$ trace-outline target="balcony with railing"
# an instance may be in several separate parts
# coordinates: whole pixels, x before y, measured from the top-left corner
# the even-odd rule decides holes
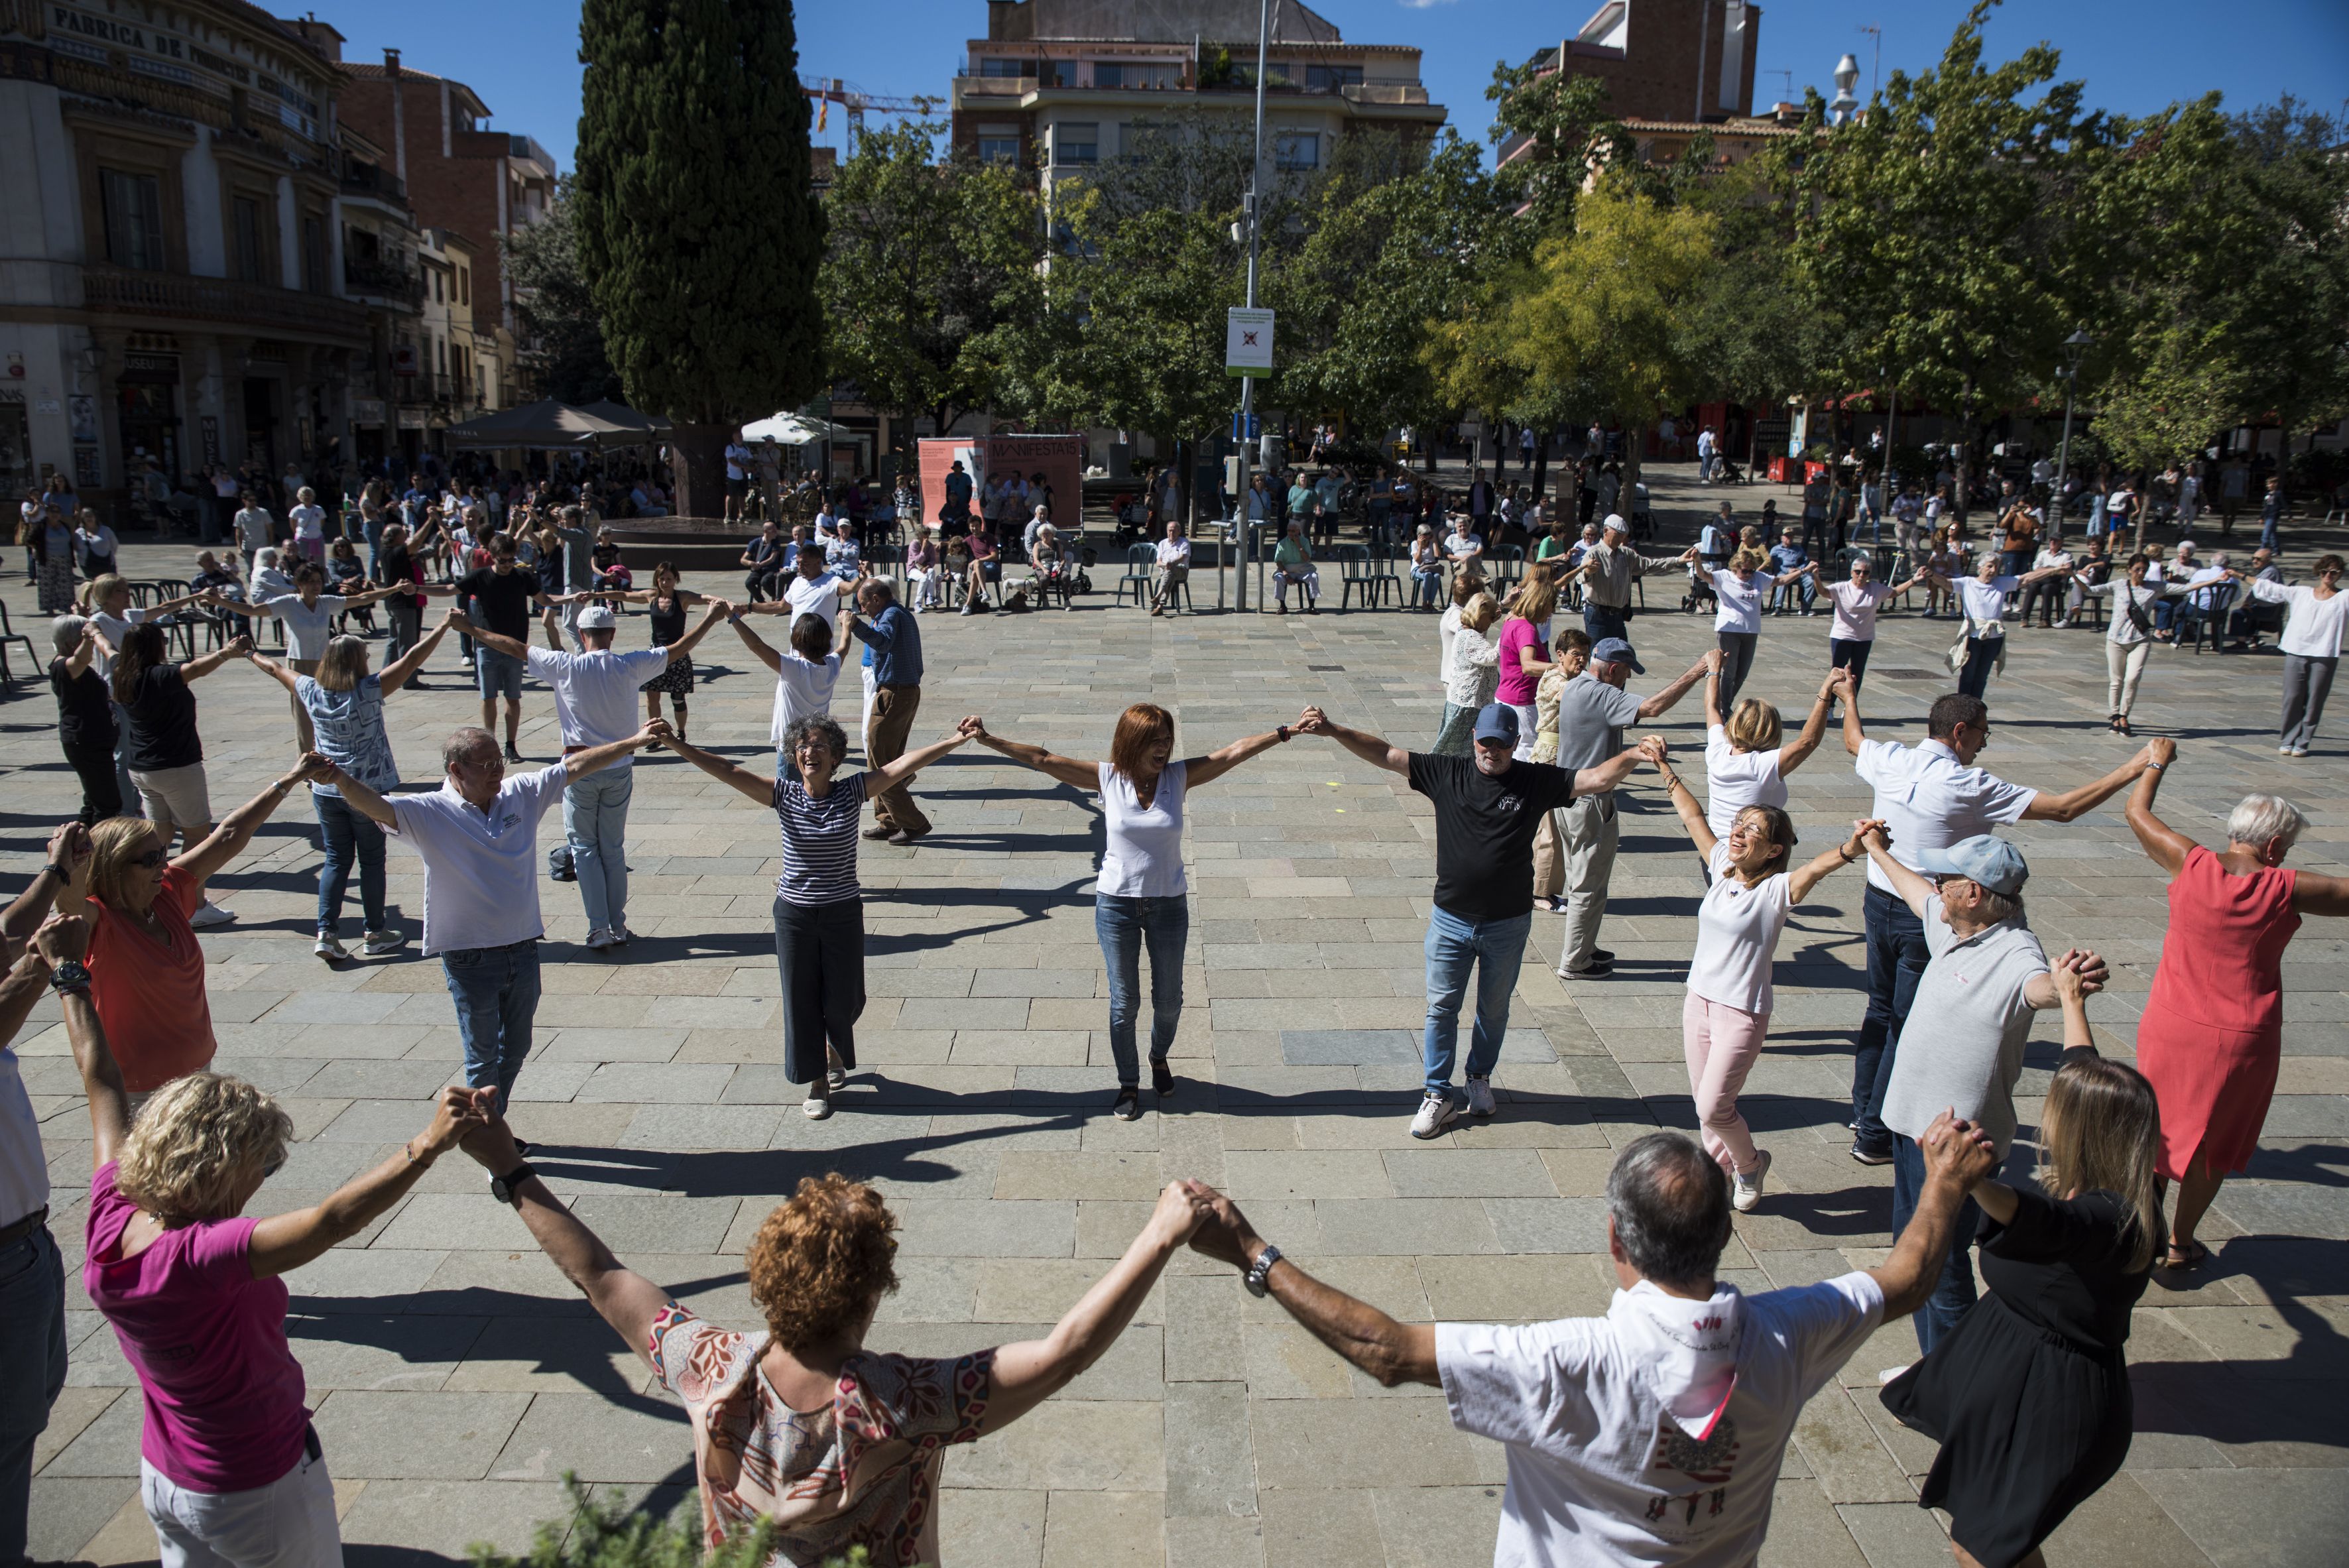
[[[347,254],[344,264],[345,292],[350,296],[377,300],[409,310],[419,308],[423,288],[422,275],[395,261]]]
[[[88,264],[79,269],[83,305],[90,311],[200,322],[227,323],[251,328],[361,340],[366,335],[365,306],[328,295],[217,278],[181,275]]]
[[[340,171],[339,183],[343,193],[348,196],[373,199],[404,208],[408,202],[404,181],[379,166],[353,160],[345,160]]]

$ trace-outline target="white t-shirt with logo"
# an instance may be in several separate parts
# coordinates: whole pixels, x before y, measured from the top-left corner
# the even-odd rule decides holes
[[[828,571],[811,578],[798,574],[785,581],[782,596],[792,608],[791,620],[795,623],[800,614],[812,613],[823,616],[831,627],[835,647],[839,645],[842,599],[839,590],[844,579]]]
[[[1689,991],[1708,1000],[1749,1013],[1767,1016],[1773,1009],[1772,967],[1776,944],[1793,907],[1790,878],[1782,871],[1749,888],[1731,869],[1726,838],[1718,841],[1709,861],[1713,879],[1700,907],[1697,939],[1687,982]]]
[[[1732,748],[1723,725],[1710,726],[1705,756],[1708,778],[1706,821],[1716,839],[1725,839],[1738,813],[1750,805],[1761,804],[1785,808],[1789,795],[1782,775],[1782,748],[1741,752]]]
[[[1763,1544],[1786,1445],[1802,1408],[1881,1322],[1884,1295],[1868,1274],[1855,1273],[1818,1284],[1746,1296],[1725,1285],[1707,1303],[1680,1302],[1647,1284],[1617,1293],[1607,1315],[1517,1326],[1445,1323],[1435,1327],[1438,1370],[1454,1425],[1506,1444],[1508,1481],[1494,1557],[1495,1568],[1619,1568],[1626,1563],[1670,1562],[1676,1568],[1749,1568]]]
[[[543,936],[535,861],[538,824],[548,809],[561,800],[567,779],[567,769],[561,762],[538,770],[507,775],[487,812],[471,805],[447,781],[434,793],[387,796],[397,820],[396,834],[418,851],[425,862],[424,954],[509,945]]]
[[[295,506],[288,513],[295,538],[300,541],[315,541],[322,538],[326,513],[323,509],[314,504]]]
[[[1761,605],[1777,579],[1774,574],[1760,571],[1753,572],[1749,580],[1741,580],[1735,572],[1721,568],[1711,574],[1717,598],[1716,632],[1759,634]]]

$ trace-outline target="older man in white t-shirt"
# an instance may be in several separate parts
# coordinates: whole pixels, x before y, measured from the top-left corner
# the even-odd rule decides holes
[[[658,738],[649,729],[565,757],[560,763],[509,778],[494,736],[485,729],[467,726],[453,732],[441,749],[447,777],[439,791],[383,796],[337,767],[325,776],[350,806],[415,850],[425,864],[423,952],[440,958],[455,1007],[468,1087],[495,1087],[501,1116],[528,1052],[542,980],[537,944],[544,935],[534,861],[538,824],[565,785],[618,762]]]
[[[2146,758],[2140,755],[2096,780],[2057,795],[2009,782],[1973,764],[1992,736],[1988,708],[1979,698],[1953,692],[1938,698],[1928,712],[1927,738],[1911,747],[1866,738],[1855,692],[1847,697],[1842,736],[1857,776],[1876,791],[1867,816],[1886,821],[1893,856],[1913,871],[1920,868],[1920,856],[2023,820],[2069,822],[2096,808],[2139,777]],[[1893,1073],[1897,1041],[1931,955],[1922,923],[1882,872],[1871,864],[1864,904],[1869,1001],[1855,1044],[1851,1156],[1864,1165],[1889,1165],[1894,1158],[1893,1136],[1883,1121],[1883,1108]]]
[[[1926,1301],[1968,1191],[1995,1170],[1989,1141],[1969,1124],[1942,1116],[1922,1139],[1928,1170],[1916,1214],[1883,1264],[1810,1285],[1749,1295],[1717,1278],[1733,1217],[1727,1178],[1694,1141],[1674,1131],[1647,1134],[1617,1156],[1608,1184],[1608,1243],[1619,1287],[1606,1315],[1521,1326],[1404,1323],[1314,1278],[1258,1235],[1227,1198],[1186,1182],[1206,1218],[1191,1240],[1194,1249],[1239,1268],[1251,1294],[1270,1296],[1314,1336],[1387,1387],[1410,1381],[1442,1387],[1454,1426],[1505,1444],[1508,1476],[1493,1556],[1496,1568],[1611,1568],[1626,1564],[1747,1568],[1768,1532],[1775,1487],[1795,1424],[1804,1407],[1881,1323]]]

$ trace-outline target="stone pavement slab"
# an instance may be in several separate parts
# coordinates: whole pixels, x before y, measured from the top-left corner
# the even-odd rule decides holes
[[[1693,1125],[1678,1020],[1702,876],[1661,797],[1634,782],[1606,928],[1616,979],[1559,982],[1557,921],[1537,915],[1495,1082],[1501,1114],[1413,1140],[1433,818],[1400,780],[1309,739],[1256,759],[1188,802],[1192,917],[1174,1097],[1113,1122],[1105,980],[1090,905],[1100,821],[1086,799],[981,750],[957,754],[916,784],[938,829],[910,851],[865,844],[867,989],[856,1077],[820,1123],[782,1074],[771,906],[777,848],[771,817],[667,757],[641,761],[630,829],[634,944],[592,954],[574,890],[542,882],[546,995],[512,1113],[553,1184],[634,1265],[715,1321],[757,1328],[740,1251],[799,1177],[834,1169],[877,1183],[901,1220],[900,1291],[882,1305],[874,1346],[928,1356],[1041,1334],[1129,1243],[1164,1180],[1195,1174],[1235,1191],[1259,1228],[1319,1276],[1405,1319],[1521,1321],[1604,1312],[1613,1289],[1602,1191],[1614,1150],[1653,1128]],[[1499,1449],[1454,1431],[1433,1390],[1377,1388],[1220,1269],[1185,1255],[1102,1362],[1033,1415],[947,1460],[943,1549],[962,1568],[1123,1563],[1421,1568],[1489,1562],[1505,1471]],[[692,1461],[680,1411],[456,1160],[356,1239],[291,1276],[292,1320],[350,1541],[368,1563],[449,1563],[478,1540],[517,1550],[557,1507],[566,1469],[647,1508],[683,1497]],[[2341,1561],[2349,1451],[2336,1417],[2349,1386],[2349,927],[2312,920],[2290,949],[2283,1068],[2259,1157],[2218,1199],[2212,1267],[2147,1291],[2130,1346],[2139,1429],[2128,1468],[2048,1543],[2054,1568],[2311,1568]],[[1117,710],[1145,696],[1174,712],[1186,752],[1289,720],[1306,701],[1411,748],[1430,744],[1439,713],[1433,618],[1395,613],[1156,619],[1090,602],[1073,614],[924,619],[929,688],[917,740],[965,712],[1070,756],[1102,756]],[[423,1125],[426,1096],[458,1073],[458,1046],[439,968],[414,951],[330,970],[310,955],[316,830],[297,799],[212,887],[237,922],[204,936],[221,1063],[285,1098],[301,1140],[254,1212],[315,1202]],[[1750,1291],[1805,1284],[1880,1262],[1889,1243],[1889,1176],[1848,1161],[1843,1125],[1864,961],[1857,873],[1823,884],[1781,944],[1774,1029],[1744,1107],[1775,1164],[1762,1208],[1739,1219],[1723,1274]],[[1914,1356],[1908,1325],[1881,1327],[1801,1415],[1763,1561],[1775,1568],[1946,1563],[1944,1523],[1913,1501],[1933,1445],[1883,1416],[1875,1375]],[[2278,659],[2157,651],[2136,717],[2184,748],[2162,799],[2170,820],[2208,841],[2243,792],[2282,791],[2310,813],[2294,866],[2349,870],[2349,770],[2332,735],[2303,762],[2274,755]],[[139,1562],[154,1549],[135,1499],[140,1401],[74,1275],[70,1385],[36,1455],[35,1553]],[[2110,806],[2070,825],[2020,824],[2042,940],[2109,954],[2115,984],[2090,1006],[2102,1047],[2126,1060],[2167,923],[2160,879]],[[2031,785],[2067,788],[2135,750],[2102,728],[2103,658],[2095,632],[2015,631],[1985,765]],[[45,689],[20,686],[0,707],[0,894],[14,891],[75,800]],[[243,800],[292,756],[283,696],[234,666],[197,688],[213,799]],[[78,1267],[88,1143],[62,1030],[44,1002],[17,1042],[57,1184],[54,1231]],[[693,738],[755,768],[768,768],[769,679],[721,632],[699,654]],[[1887,614],[1864,707],[1872,736],[1918,739],[1948,631],[1911,612]],[[409,788],[429,787],[440,738],[479,712],[450,648],[386,713]],[[1823,618],[1768,620],[1750,693],[1799,711],[1826,659]],[[1869,801],[1833,742],[1791,780],[1791,810],[1807,844],[1830,842]],[[1713,642],[1662,579],[1632,627],[1654,688]],[[1698,491],[1671,466],[1650,470],[1670,541],[1722,494],[1750,518],[1766,489]],[[2059,1039],[2050,1019],[2034,1029],[2020,1109],[2034,1122]],[[392,848],[389,896],[412,933],[421,910],[419,863]],[[529,688],[523,748],[535,761],[557,754],[549,698]],[[1694,698],[1652,726],[1691,756],[1703,742]],[[135,575],[184,574],[187,550],[130,544]],[[12,581],[0,596],[30,626],[30,591]]]

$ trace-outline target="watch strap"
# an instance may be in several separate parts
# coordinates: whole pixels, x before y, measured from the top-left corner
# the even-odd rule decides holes
[[[1244,1275],[1244,1284],[1250,1293],[1260,1297],[1268,1293],[1268,1281],[1270,1268],[1282,1258],[1281,1251],[1276,1244],[1267,1243]]]

